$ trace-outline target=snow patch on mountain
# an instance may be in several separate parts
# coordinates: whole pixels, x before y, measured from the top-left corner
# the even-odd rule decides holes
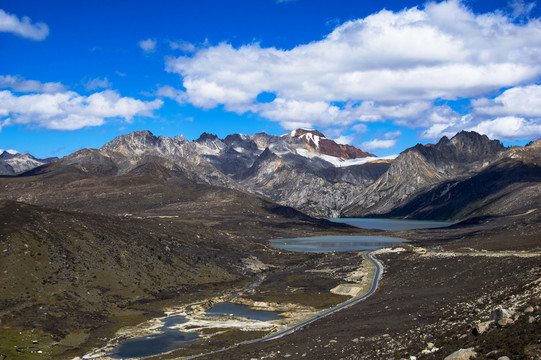
[[[389,161],[393,160],[398,157],[399,154],[382,157],[370,157],[350,159],[343,159],[341,158],[323,154],[319,154],[309,150],[301,148],[294,149],[297,153],[297,154],[307,158],[313,158],[317,157],[322,159],[330,163],[336,167],[345,167],[357,165],[361,165],[366,163],[380,161]]]

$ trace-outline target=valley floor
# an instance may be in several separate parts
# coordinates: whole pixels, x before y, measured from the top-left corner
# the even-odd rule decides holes
[[[378,291],[371,297],[360,303],[307,326],[283,338],[268,342],[236,347],[220,354],[220,359],[280,359],[284,358],[301,359],[382,359],[409,358],[414,355],[419,359],[442,359],[460,348],[473,348],[478,354],[478,359],[495,359],[505,355],[513,359],[537,359],[541,354],[540,338],[541,330],[541,256],[472,256],[468,254],[451,256],[405,251],[401,252],[382,252],[378,257],[385,266],[385,272]],[[481,335],[473,335],[472,331],[478,322],[488,321],[491,311],[499,307],[514,311],[514,323],[501,327],[493,326]],[[431,347],[439,349],[434,352],[426,351]],[[526,309],[531,306],[533,311],[529,314]],[[209,356],[203,359],[212,359],[217,357]]]

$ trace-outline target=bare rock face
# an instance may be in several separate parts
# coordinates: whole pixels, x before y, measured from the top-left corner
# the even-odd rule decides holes
[[[317,131],[299,129],[295,132],[282,136],[276,136],[260,133],[251,136],[239,134],[230,135],[222,140],[213,135],[204,134],[194,142],[196,151],[219,170],[251,192],[267,196],[272,200],[280,204],[294,207],[312,216],[325,217],[340,216],[345,205],[363,189],[372,183],[384,173],[389,166],[388,162],[373,163],[338,168],[323,156],[332,156],[337,159],[347,159],[371,156],[354,147],[336,144]],[[330,152],[324,149],[334,149]]]
[[[112,160],[118,169],[117,175],[126,174],[155,161],[170,171],[182,173],[183,176],[195,182],[217,186],[233,188],[239,188],[237,184],[219,171],[198,153],[194,145],[182,136],[177,136],[173,138],[165,137],[156,137],[149,131],[137,131],[127,135],[119,136],[103,146],[100,151]]]
[[[428,191],[431,187],[444,181],[467,178],[487,167],[497,159],[500,154],[504,152],[505,148],[500,142],[476,133],[462,131],[449,140],[446,136],[435,145],[418,145],[401,153],[385,174],[353,200],[345,211],[347,216],[356,216],[370,214],[383,214],[388,213],[400,205],[405,203],[421,193]]]

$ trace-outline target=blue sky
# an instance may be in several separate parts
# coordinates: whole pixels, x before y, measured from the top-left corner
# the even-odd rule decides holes
[[[280,135],[298,127],[316,128],[337,141],[349,143],[381,156],[397,153],[417,143],[435,142],[443,135],[451,136],[461,130],[474,130],[515,145],[541,138],[541,10],[533,3],[520,0],[507,1],[453,0],[442,2],[392,1],[371,2],[342,0],[250,1],[118,1],[0,0],[0,149],[13,149],[40,157],[63,156],[85,147],[99,147],[118,135],[148,128],[156,135],[173,136],[182,134],[192,141],[205,131],[224,137],[229,134],[265,132]]]

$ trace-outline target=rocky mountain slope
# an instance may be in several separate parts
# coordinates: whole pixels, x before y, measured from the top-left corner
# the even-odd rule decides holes
[[[58,158],[38,159],[29,154],[13,153],[14,152],[3,151],[0,155],[0,175],[12,175],[23,172],[48,163],[58,160]]]
[[[299,129],[283,136],[274,136],[263,133],[259,133],[252,136],[235,134],[228,136],[222,140],[213,135],[204,134],[194,142],[197,151],[219,170],[230,177],[251,192],[264,195],[281,204],[294,207],[313,216],[326,217],[338,216],[345,204],[365,187],[369,185],[385,172],[389,165],[389,160],[380,160],[372,155],[351,146],[338,144],[328,139],[318,131]]]
[[[403,152],[395,159],[386,173],[359,194],[343,212],[348,216],[361,216],[369,214],[387,214],[416,197],[428,191],[434,186],[449,181],[457,181],[466,179],[479,173],[493,164],[506,149],[500,142],[478,134],[474,132],[463,132],[457,134],[451,139],[444,137],[436,145],[418,145]]]

